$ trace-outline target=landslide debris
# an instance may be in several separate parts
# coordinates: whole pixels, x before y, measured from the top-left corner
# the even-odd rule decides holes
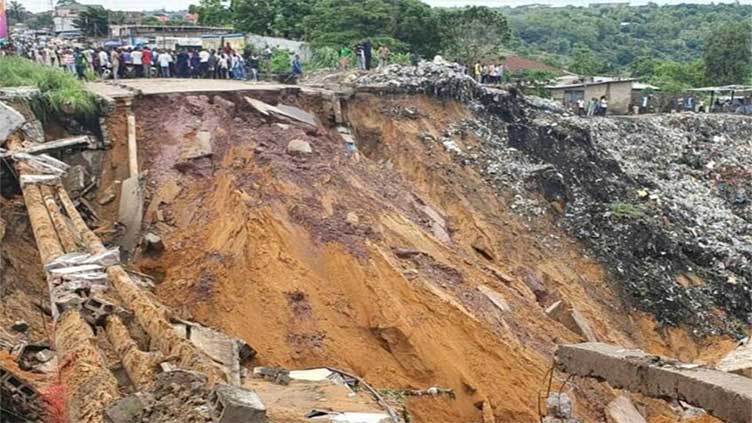
[[[686,114],[586,119],[572,116],[547,100],[517,96],[515,92],[482,88],[453,65],[424,62],[416,67],[391,66],[356,79],[355,84],[366,89],[378,88],[387,92],[424,92],[465,101],[475,114],[448,126],[440,138],[426,133],[421,139],[450,151],[458,162],[475,167],[498,191],[514,194],[512,209],[531,218],[545,214],[555,216],[560,226],[584,242],[595,257],[608,266],[613,280],[619,283],[635,307],[653,313],[661,323],[672,325],[690,323],[696,334],[721,333],[743,334],[743,327],[752,321],[752,267],[752,177],[752,119],[744,116],[715,114]],[[484,141],[478,148],[466,149],[459,146],[463,133],[472,132]]]

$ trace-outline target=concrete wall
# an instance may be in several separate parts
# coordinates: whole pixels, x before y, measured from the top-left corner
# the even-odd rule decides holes
[[[587,85],[585,91],[585,98],[589,99],[594,97],[599,98],[605,95],[609,103],[609,114],[628,114],[631,100],[632,81],[615,81],[610,83]]]
[[[281,38],[264,36],[253,34],[246,34],[246,42],[251,45],[257,50],[262,50],[268,46],[271,48],[286,49],[294,53],[299,54],[302,60],[305,61],[309,60],[312,56],[312,51],[307,43]]]
[[[592,98],[596,98],[600,99],[601,96],[606,96],[609,104],[609,114],[627,114],[631,103],[632,85],[633,81],[613,81],[613,82],[593,84],[586,84],[584,87],[584,99],[587,101]],[[567,91],[575,91],[583,89],[579,87],[569,87],[567,88],[553,88],[549,90],[552,98],[558,102],[565,103]]]

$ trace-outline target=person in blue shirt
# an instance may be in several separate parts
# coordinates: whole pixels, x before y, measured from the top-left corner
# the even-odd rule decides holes
[[[295,54],[295,55],[292,61],[292,73],[293,77],[297,79],[299,77],[302,75],[302,65],[298,54]]]

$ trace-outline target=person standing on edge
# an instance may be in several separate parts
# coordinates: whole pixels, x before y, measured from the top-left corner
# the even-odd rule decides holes
[[[151,68],[153,61],[152,52],[148,46],[142,49],[142,60],[144,72],[144,76],[147,78],[151,78]]]
[[[103,49],[101,49],[98,53],[100,69],[100,75],[101,75],[103,79],[105,79],[107,70],[110,66],[107,52]]]
[[[606,116],[607,114],[608,106],[608,102],[606,96],[601,96],[599,105],[600,111],[600,115],[602,116]]]
[[[137,49],[131,53],[131,60],[133,64],[135,72],[136,77],[143,77],[143,70],[144,72],[143,63],[143,55],[139,48],[135,48]]]
[[[189,54],[190,74],[190,78],[198,78],[200,75],[200,61],[199,52],[194,50],[190,50]]]
[[[209,63],[210,53],[203,47],[199,53],[199,73],[201,78],[207,78],[208,76]]]
[[[179,53],[177,54],[176,65],[177,66],[176,71],[178,77],[184,78],[188,77],[189,69],[189,58],[187,53],[185,49],[181,49]]]
[[[259,81],[259,56],[254,52],[252,52],[249,58],[249,65],[251,73],[251,78],[256,81]]]
[[[587,106],[586,116],[591,117],[595,114],[596,106],[596,100],[595,98],[591,98],[588,103]]]
[[[217,65],[218,59],[214,49],[213,49],[209,51],[208,68],[208,78],[215,79],[217,78],[217,70],[218,66]]]
[[[85,72],[87,64],[86,56],[82,53],[80,49],[77,48],[73,56],[75,69],[75,72],[78,78],[82,80],[85,79]]]
[[[585,103],[584,98],[579,98],[577,101],[578,112],[578,116],[582,117],[583,116],[584,116],[586,112],[585,109]]]
[[[352,53],[352,52],[349,47],[345,46],[340,50],[339,54],[340,58],[340,69],[343,70],[348,70],[350,66],[350,57]]]
[[[371,70],[372,52],[373,46],[370,38],[368,38],[364,44],[363,42],[363,51],[365,62],[365,70]]]
[[[160,75],[165,78],[170,78],[170,64],[172,61],[172,57],[169,52],[166,50],[159,54],[158,59],[160,70]]]
[[[302,74],[302,67],[299,56],[298,54],[295,54],[293,59],[291,63],[292,71],[293,78],[297,80]]]
[[[120,56],[118,49],[112,48],[110,55],[110,61],[112,72],[112,76],[114,80],[120,79],[119,78]]]
[[[388,61],[390,53],[390,49],[385,45],[381,45],[379,48],[378,52],[379,64],[379,68],[382,68],[388,65]]]

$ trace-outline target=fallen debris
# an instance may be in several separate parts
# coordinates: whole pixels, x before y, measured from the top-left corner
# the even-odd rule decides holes
[[[547,416],[543,419],[543,423],[582,423],[582,420],[573,417],[573,410],[572,401],[566,393],[550,393],[546,400]]]
[[[309,142],[297,139],[294,139],[289,142],[287,146],[287,152],[292,155],[299,154],[312,154],[313,150]]]
[[[733,373],[751,378],[752,378],[752,343],[749,342],[749,338],[745,338],[745,342],[740,345],[721,359],[716,366],[717,369],[723,371]]]
[[[243,387],[223,384],[218,384],[213,391],[211,402],[214,408],[214,421],[218,423],[265,423],[268,421],[266,415],[266,409],[257,394],[253,391]]]
[[[567,306],[563,300],[559,300],[552,304],[545,310],[546,314],[566,327],[573,332],[579,335],[589,342],[597,342],[598,340],[595,334],[591,328],[587,320],[579,311]]]
[[[730,423],[748,423],[752,414],[752,379],[691,364],[687,364],[635,350],[626,349],[611,345],[599,343],[582,343],[584,344],[560,345],[556,352],[557,367],[564,372],[577,376],[592,377],[604,380],[614,387],[654,397],[681,400],[704,409],[716,417]]]
[[[23,115],[14,109],[2,102],[0,102],[0,144],[7,140],[9,136],[24,124],[26,120]]]
[[[609,403],[605,411],[607,423],[648,423],[642,415],[641,415],[632,402],[627,396],[621,395]]]

